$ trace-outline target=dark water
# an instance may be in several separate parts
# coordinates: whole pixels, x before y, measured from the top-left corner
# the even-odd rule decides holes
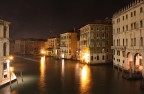
[[[0,89],[0,94],[144,94],[144,92],[140,88],[140,81],[129,81],[122,78],[122,74],[115,69],[113,70],[112,66],[111,65],[91,66],[80,64],[76,61],[66,60],[55,60],[51,57],[47,57],[45,61],[47,62],[41,62],[40,58],[33,58],[36,60],[27,60],[20,58],[16,58],[13,62],[13,66],[15,67],[15,71],[18,77],[18,84],[19,82],[18,86],[16,81],[12,85],[12,91],[10,91],[10,86],[8,85]],[[20,76],[20,71],[22,71],[24,80],[22,83],[22,80]]]

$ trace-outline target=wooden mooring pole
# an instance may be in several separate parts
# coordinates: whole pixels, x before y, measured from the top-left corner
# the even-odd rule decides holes
[[[23,78],[22,71],[20,73],[22,81],[23,83]]]
[[[9,72],[10,78],[10,90],[12,90],[11,83],[11,72]]]
[[[17,84],[18,86],[18,79],[16,74],[15,73],[16,77]]]

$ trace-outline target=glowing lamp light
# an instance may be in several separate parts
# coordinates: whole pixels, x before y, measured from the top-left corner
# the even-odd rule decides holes
[[[143,70],[143,66],[139,66],[139,70],[142,71]]]
[[[64,54],[61,54],[61,58],[64,58]]]
[[[10,71],[13,72],[14,71],[14,67],[10,67]]]
[[[9,58],[10,60],[14,60],[12,59],[15,57],[11,56]]]
[[[83,59],[87,64],[89,61],[89,56],[91,56],[87,53],[84,53],[83,58]]]
[[[41,54],[45,54],[45,50],[43,48],[41,51]]]

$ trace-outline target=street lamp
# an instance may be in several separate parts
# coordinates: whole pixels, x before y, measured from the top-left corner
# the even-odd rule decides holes
[[[15,57],[11,56],[9,58],[10,60],[14,60],[12,59]]]
[[[45,50],[43,48],[41,51],[42,56],[46,55],[45,54]]]

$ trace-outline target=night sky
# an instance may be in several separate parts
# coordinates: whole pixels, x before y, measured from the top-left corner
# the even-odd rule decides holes
[[[73,29],[75,26],[75,28],[79,28],[85,25],[90,22],[94,21],[96,19],[102,19],[106,17],[112,17],[113,14],[124,6],[128,4],[128,2],[133,1],[131,0],[1,0],[0,3],[0,18],[11,22],[10,29],[10,35],[11,39],[28,38],[47,38],[53,35],[53,34],[58,35],[63,32],[69,31]]]

